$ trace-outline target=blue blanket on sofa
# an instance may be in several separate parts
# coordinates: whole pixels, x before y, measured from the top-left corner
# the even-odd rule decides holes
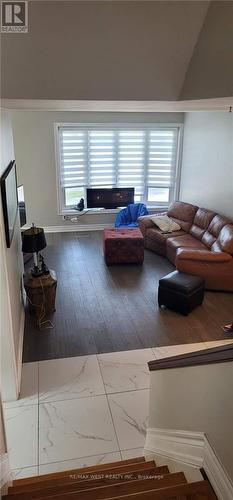
[[[130,204],[125,208],[120,211],[117,216],[115,222],[115,227],[138,227],[138,224],[139,225],[137,221],[140,216],[148,215],[148,211],[146,205],[141,203],[136,203],[138,204]]]

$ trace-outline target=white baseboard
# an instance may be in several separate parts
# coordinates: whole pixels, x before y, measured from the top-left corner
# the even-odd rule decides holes
[[[19,339],[18,355],[17,364],[17,391],[19,396],[21,383],[22,367],[23,347],[24,336],[25,318],[25,311],[23,307],[22,309],[20,322]]]
[[[145,451],[153,451],[169,458],[200,467],[202,466],[203,462],[204,433],[193,432],[173,430],[148,428],[147,433],[145,447]]]
[[[144,454],[158,454],[167,458],[177,461],[204,469],[213,488],[219,500],[232,500],[233,496],[233,485],[226,472],[207,439],[204,433],[178,430],[158,429],[148,428],[147,433]]]
[[[47,233],[54,233],[59,232],[57,233],[66,232],[77,232],[96,231],[103,230],[106,228],[110,228],[114,227],[112,223],[98,224],[83,224],[83,225],[76,223],[71,224],[73,225],[54,226],[50,226],[44,227],[44,231]]]
[[[1,496],[7,493],[7,491],[8,487],[11,482],[12,478],[10,469],[9,464],[8,454],[6,453],[4,453],[4,454],[0,456],[0,499],[1,497]]]

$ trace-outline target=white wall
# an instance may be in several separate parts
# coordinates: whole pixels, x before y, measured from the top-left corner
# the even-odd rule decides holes
[[[28,224],[33,222],[44,227],[49,226],[70,225],[70,222],[63,221],[62,217],[58,215],[56,183],[55,147],[54,138],[54,123],[57,122],[90,122],[95,123],[102,122],[119,123],[123,122],[127,123],[134,122],[164,122],[183,123],[183,113],[94,113],[30,111],[12,111],[12,116],[15,150],[19,182],[24,185],[25,198],[27,211],[27,218]],[[110,214],[94,215],[88,214],[80,217],[80,224],[106,223],[110,223],[114,222],[115,216]]]
[[[233,379],[233,363],[231,362],[217,364],[155,371],[151,372],[150,407],[149,427],[152,428],[193,431],[206,433],[207,437],[217,456],[233,482],[233,436],[232,432],[233,410],[232,385]]]
[[[19,182],[24,184],[28,223],[34,222],[43,227],[52,226],[70,225],[70,222],[63,221],[62,217],[58,215],[56,185],[56,174],[54,136],[54,122],[132,122],[180,122],[184,121],[184,137],[180,198],[179,199],[215,210],[233,218],[233,113],[219,112],[199,112],[185,113],[185,119],[181,113],[96,113],[32,111],[11,111],[12,118],[15,150]],[[106,215],[96,216],[88,214],[80,218],[80,224],[109,223],[114,221],[114,215]]]
[[[233,1],[211,1],[206,17],[204,22],[188,68],[180,98],[185,100],[188,99],[201,99],[215,97],[233,96],[233,38],[232,34],[233,18]]]
[[[185,114],[182,168],[180,196],[181,200],[196,204],[199,206],[205,207],[233,218],[233,113],[219,112],[195,112]]]
[[[23,269],[21,247],[21,238],[18,215],[15,225],[14,234],[10,248],[6,247],[4,224],[2,210],[2,203],[0,199],[0,293],[1,297],[0,324],[1,356],[1,390],[3,399],[14,399],[18,397],[18,392],[20,380],[22,355],[23,335],[24,310],[21,299],[21,284]],[[1,150],[0,177],[11,160],[14,159],[14,151],[12,131],[10,117],[7,111],[1,111]]]

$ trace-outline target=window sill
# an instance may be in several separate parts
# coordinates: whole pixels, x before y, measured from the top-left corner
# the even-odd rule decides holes
[[[58,214],[64,217],[65,216],[74,216],[74,215],[78,216],[86,214],[92,215],[109,214],[114,214],[118,213],[121,209],[122,208],[110,209],[106,209],[102,208],[98,209],[94,209],[90,208],[91,209],[84,209],[84,210],[80,212],[74,209],[68,210],[64,210]],[[153,212],[156,210],[159,212],[163,212],[167,210],[169,206],[149,206],[148,209],[149,213]]]
[[[83,214],[83,215],[87,213],[90,215],[109,214],[113,213],[117,213],[121,210],[119,209],[105,209],[103,208],[99,209],[95,209],[89,208],[91,209],[85,209],[82,211],[75,210],[75,209],[61,211],[59,215],[65,216],[68,215],[74,215],[76,214],[77,216]]]

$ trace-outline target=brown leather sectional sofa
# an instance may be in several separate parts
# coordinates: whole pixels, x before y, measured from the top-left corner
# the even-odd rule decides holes
[[[176,267],[180,271],[186,273],[200,276],[205,279],[205,285],[207,289],[229,291],[233,291],[233,221],[215,213],[215,212],[186,203],[182,202],[174,202],[167,211],[167,215],[177,222],[180,226],[181,230],[165,234],[150,220],[149,216],[143,217],[139,219],[139,225],[145,239],[145,247],[159,254],[167,257]]]

